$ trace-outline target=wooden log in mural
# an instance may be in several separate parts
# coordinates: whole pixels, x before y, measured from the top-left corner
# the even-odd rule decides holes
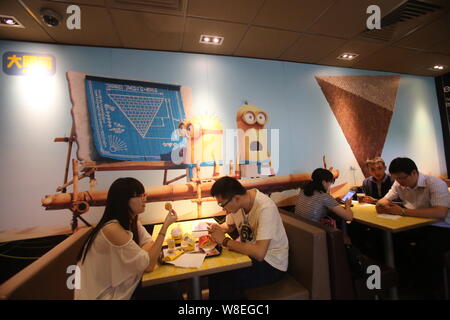
[[[311,174],[294,174],[290,175],[251,179],[244,179],[240,180],[241,184],[247,189],[257,188],[261,191],[266,193],[277,192],[297,188],[311,179]],[[192,183],[180,184],[156,186],[150,186],[145,188],[147,197],[146,202],[169,201],[192,199],[197,198],[197,193],[196,184]],[[70,208],[73,197],[73,193],[60,193],[62,194],[47,195],[41,201],[46,210],[54,210]],[[107,193],[106,189],[101,191],[91,191],[79,192],[76,198],[79,201],[83,201],[89,204],[89,206],[104,206],[106,203]],[[211,197],[210,192],[213,182],[201,184],[201,189],[202,197]],[[333,174],[336,179],[339,175],[339,170],[333,170]]]

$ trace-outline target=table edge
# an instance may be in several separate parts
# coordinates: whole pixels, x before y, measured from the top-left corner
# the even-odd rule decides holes
[[[432,224],[438,222],[438,220],[436,220],[424,221],[413,225],[396,228],[395,229],[384,226],[370,222],[354,217],[353,220],[369,226],[387,231],[394,233],[405,231]]]
[[[252,266],[251,260],[249,261],[243,262],[236,264],[203,270],[200,270],[181,274],[168,277],[148,280],[144,280],[143,281],[141,277],[141,283],[143,287],[151,286],[175,281],[188,279],[196,277],[204,276],[222,272],[230,271],[243,268]]]

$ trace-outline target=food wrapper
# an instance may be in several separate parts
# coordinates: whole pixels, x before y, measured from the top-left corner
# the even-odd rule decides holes
[[[212,238],[210,235],[204,235],[199,238],[199,246],[200,248],[210,250],[214,248],[217,244]]]
[[[167,253],[167,254],[162,260],[166,262],[175,260],[177,258],[182,254],[184,253],[184,250],[179,249],[172,251]]]
[[[181,243],[181,248],[186,251],[193,251],[195,248],[195,241],[190,233],[185,233],[182,238]]]
[[[182,241],[194,241],[194,240],[191,234],[187,233],[184,233],[182,239]]]

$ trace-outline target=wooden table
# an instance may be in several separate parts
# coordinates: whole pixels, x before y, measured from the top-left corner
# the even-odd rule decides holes
[[[142,279],[142,286],[150,286],[186,279],[192,279],[192,296],[194,300],[201,300],[200,277],[217,273],[248,267],[252,265],[250,258],[246,255],[230,251],[226,248],[223,248],[222,254],[216,257],[206,258],[200,268],[182,268],[171,265],[162,265],[158,264],[152,272],[143,274]],[[170,235],[170,230],[178,224],[183,228],[183,232],[191,232],[193,226],[203,221],[214,222],[216,221],[213,219],[203,219],[199,220],[179,222],[169,227],[167,235]],[[162,225],[155,225],[153,233],[154,240],[162,226]]]
[[[432,224],[439,221],[436,219],[423,218],[404,216],[397,216],[400,217],[396,220],[392,220],[380,217],[376,210],[375,205],[369,204],[360,204],[356,201],[352,201],[353,205],[352,210],[354,214],[354,219],[359,222],[377,228],[387,231],[391,233],[395,233],[412,229]]]
[[[439,220],[433,219],[401,216],[396,220],[392,220],[380,217],[376,210],[375,205],[367,204],[360,204],[356,201],[352,201],[353,205],[352,209],[354,216],[354,220],[363,224],[382,230],[385,260],[387,265],[395,269],[394,251],[392,235],[394,233],[417,228],[432,224]],[[393,299],[398,299],[397,289],[394,287],[391,293]]]

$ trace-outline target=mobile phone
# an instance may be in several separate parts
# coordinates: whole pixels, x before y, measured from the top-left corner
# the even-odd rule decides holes
[[[346,200],[350,198],[351,198],[357,193],[353,191],[349,191],[345,196],[341,198],[342,202],[348,201]]]

